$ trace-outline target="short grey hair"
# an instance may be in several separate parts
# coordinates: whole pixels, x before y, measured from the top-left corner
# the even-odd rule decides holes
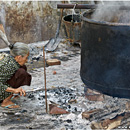
[[[13,46],[11,50],[10,49],[10,54],[15,57],[16,56],[20,56],[18,55],[24,56],[28,54],[29,52],[29,48],[27,44],[19,42],[15,42],[17,43],[13,44]]]

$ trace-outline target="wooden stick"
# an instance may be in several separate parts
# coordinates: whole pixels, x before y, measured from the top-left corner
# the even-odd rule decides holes
[[[45,91],[45,96],[46,108],[46,113],[48,113],[47,102],[47,95],[46,82],[46,73],[45,60],[45,56],[44,45],[43,47],[43,54],[44,66],[44,79]]]

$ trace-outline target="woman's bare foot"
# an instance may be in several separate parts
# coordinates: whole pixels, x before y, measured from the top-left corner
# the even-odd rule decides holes
[[[6,101],[5,102],[3,101],[1,105],[1,107],[14,108],[19,108],[20,106],[15,104],[10,100]]]
[[[11,100],[11,99],[13,95],[11,95],[4,100],[3,101],[1,104],[1,107],[14,108],[19,108],[21,106],[14,104]]]

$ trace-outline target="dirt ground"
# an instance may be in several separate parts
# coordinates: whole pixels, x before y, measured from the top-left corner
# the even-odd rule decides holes
[[[45,94],[44,87],[45,89],[44,82],[43,54],[42,48],[47,42],[42,42],[30,45],[31,51],[30,55],[29,63],[27,63],[29,73],[32,75],[32,81],[31,86],[22,86],[27,92],[26,97],[21,97],[18,99],[13,101],[17,104],[21,106],[20,108],[15,110],[11,109],[0,108],[0,130],[7,130],[14,129],[12,130],[23,129],[38,129],[38,130],[42,129],[49,130],[47,129],[66,130],[73,130],[78,129],[87,130],[91,130],[91,123],[93,122],[82,118],[82,113],[86,110],[91,110],[95,108],[104,108],[109,105],[118,106],[123,110],[125,106],[124,104],[129,100],[127,99],[122,99],[105,96],[105,101],[91,101],[87,100],[84,96],[84,89],[85,85],[83,83],[80,78],[80,54],[81,48],[77,45],[73,45],[67,42],[62,42],[60,44],[55,52],[46,53],[46,60],[55,58],[61,60],[61,65],[50,66],[46,65],[47,95],[47,99],[48,104],[51,102],[58,104],[59,107],[64,109],[69,112],[69,114],[59,115],[51,115],[46,113]],[[76,103],[69,103],[70,99],[75,99]],[[118,113],[114,113],[113,116],[114,116]],[[55,70],[56,74],[53,73]]]

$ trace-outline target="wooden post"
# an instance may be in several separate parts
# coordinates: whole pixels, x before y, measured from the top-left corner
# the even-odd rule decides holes
[[[46,66],[45,61],[45,56],[44,45],[43,47],[43,54],[44,66],[44,79],[45,91],[45,96],[46,108],[46,113],[48,113],[47,102],[47,95],[46,82],[46,69],[45,64]]]

